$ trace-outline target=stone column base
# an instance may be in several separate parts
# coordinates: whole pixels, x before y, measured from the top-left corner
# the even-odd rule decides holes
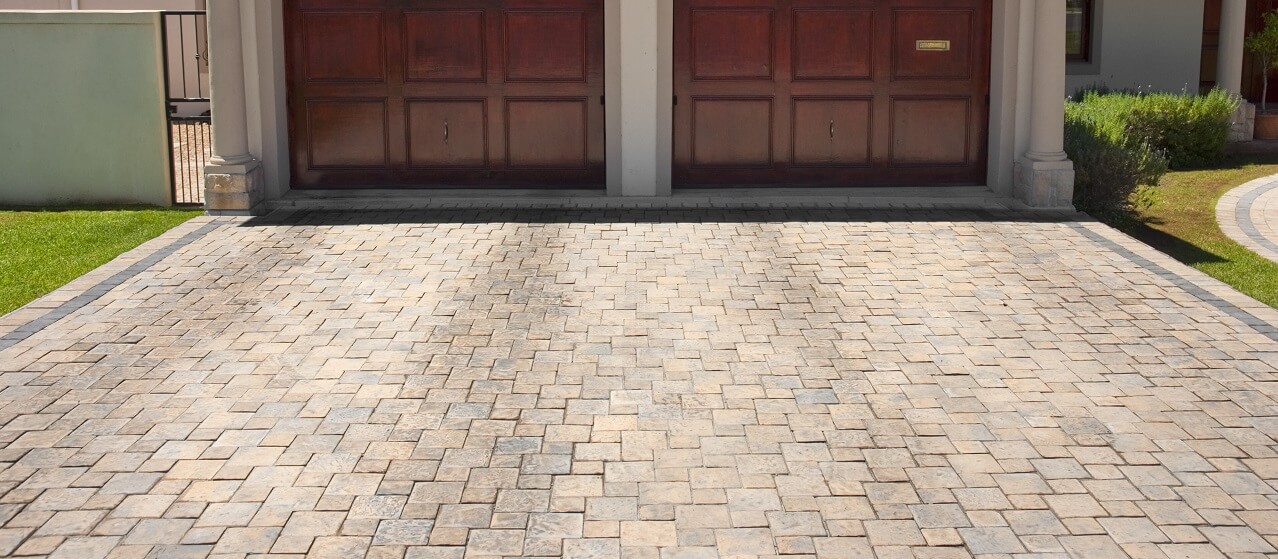
[[[1015,173],[1015,197],[1029,208],[1074,211],[1073,201],[1075,174],[1073,163],[1067,160],[1046,162],[1023,159],[1016,164]]]
[[[1229,134],[1229,142],[1233,143],[1248,142],[1254,140],[1255,128],[1256,106],[1250,102],[1243,101],[1231,119],[1231,126]]]
[[[205,211],[210,215],[225,215],[240,216],[259,215],[263,207],[261,203],[265,196],[263,171],[259,161],[252,161],[242,165],[208,165],[205,169]]]

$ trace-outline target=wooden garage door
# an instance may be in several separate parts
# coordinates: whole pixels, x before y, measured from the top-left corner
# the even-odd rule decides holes
[[[675,183],[679,185],[903,185],[984,184],[986,162],[991,12],[989,0],[676,0],[675,59]]]
[[[288,87],[293,184],[300,188],[420,187],[461,185],[484,186],[600,186],[604,183],[603,42],[602,0],[291,0],[287,1]]]

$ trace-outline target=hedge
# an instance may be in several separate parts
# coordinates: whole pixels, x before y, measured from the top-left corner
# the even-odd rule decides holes
[[[1143,187],[1154,187],[1169,168],[1181,169],[1208,166],[1223,159],[1232,117],[1237,107],[1237,101],[1224,91],[1214,90],[1208,94],[1195,96],[1183,94],[1089,91],[1066,103],[1066,151],[1076,166],[1075,204],[1079,209],[1099,214],[1125,213],[1130,211],[1132,195]]]

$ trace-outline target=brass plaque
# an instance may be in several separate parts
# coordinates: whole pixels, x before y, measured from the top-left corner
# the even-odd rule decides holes
[[[923,51],[947,52],[951,50],[951,42],[948,40],[918,40],[916,43],[916,51]]]

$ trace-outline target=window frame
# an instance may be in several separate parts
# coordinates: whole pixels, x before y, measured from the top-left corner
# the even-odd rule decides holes
[[[1085,8],[1090,9],[1090,14],[1085,14],[1084,27],[1086,36],[1082,46],[1084,51],[1083,56],[1072,56],[1066,53],[1067,75],[1101,75],[1103,43],[1101,39],[1102,35],[1104,7],[1106,0],[1085,0]]]
[[[1081,52],[1077,53],[1071,53],[1067,51],[1066,56],[1068,62],[1081,63],[1088,63],[1092,62],[1094,35],[1094,25],[1096,17],[1098,0],[1079,0],[1082,4],[1082,18],[1079,45]]]

